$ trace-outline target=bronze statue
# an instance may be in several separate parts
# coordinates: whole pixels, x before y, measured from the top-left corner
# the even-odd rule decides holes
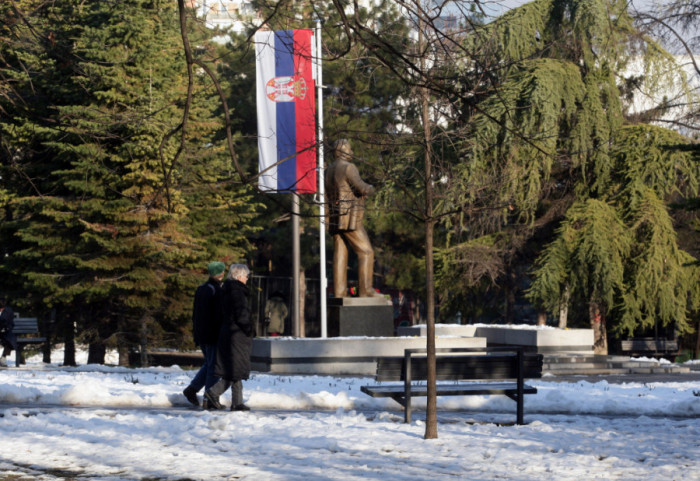
[[[363,219],[365,207],[365,198],[374,192],[374,187],[361,179],[357,167],[351,162],[352,150],[348,140],[342,139],[336,143],[334,151],[335,160],[327,169],[325,175],[326,190],[329,207],[329,229],[334,241],[333,272],[334,297],[347,297],[348,244],[358,255],[359,297],[371,297],[377,295],[372,287],[374,255],[371,243],[363,225]]]

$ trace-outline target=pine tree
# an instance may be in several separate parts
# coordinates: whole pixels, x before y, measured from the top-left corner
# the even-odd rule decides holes
[[[60,78],[67,97],[51,104],[51,124],[36,141],[50,154],[49,174],[55,188],[43,186],[38,197],[18,196],[14,209],[18,222],[16,231],[24,245],[12,255],[31,289],[41,294],[43,305],[60,307],[71,323],[77,321],[84,340],[100,347],[109,342],[120,347],[120,354],[139,344],[143,350],[149,341],[180,344],[189,330],[190,292],[201,278],[201,267],[213,258],[238,260],[246,251],[246,221],[255,211],[235,183],[216,184],[232,174],[220,155],[200,155],[220,124],[215,117],[214,89],[204,83],[194,83],[194,100],[185,119],[183,106],[188,84],[175,5],[168,2],[125,1],[116,4],[101,2],[64,2],[61,7],[45,9],[50,22],[45,31],[50,33],[72,26],[70,49],[59,52],[67,64]],[[189,135],[182,139],[178,136],[184,121],[193,124]],[[37,78],[51,91],[47,79],[37,73]],[[31,158],[26,165],[36,165]]]
[[[642,185],[653,190],[659,199],[669,200],[671,195],[693,195],[697,190],[698,173],[685,152],[672,148],[686,141],[665,129],[640,126],[623,127],[625,121],[616,78],[624,72],[625,62],[633,52],[633,30],[624,2],[534,1],[489,24],[468,39],[471,45],[481,47],[501,62],[481,91],[493,88],[495,95],[484,95],[468,112],[469,135],[464,143],[464,161],[456,171],[453,202],[467,206],[448,226],[471,227],[472,242],[464,243],[457,237],[450,252],[459,259],[459,248],[472,246],[482,232],[491,238],[492,252],[510,252],[559,219],[559,212],[565,211],[560,228],[537,262],[529,298],[556,315],[565,299],[589,313],[589,322],[596,330],[596,344],[602,352],[606,350],[606,315],[610,317],[615,332],[645,325],[632,299],[649,299],[644,312],[668,312],[668,305],[675,306],[674,316],[685,309],[688,292],[675,281],[645,286],[633,281],[634,260],[655,258],[681,259],[673,235],[668,231],[650,237],[633,218],[640,220],[646,215],[635,209],[644,199]],[[649,38],[640,54],[655,58],[658,64],[671,61]],[[674,319],[682,332],[687,326],[687,314]],[[649,239],[655,241],[653,250],[641,248]],[[475,206],[493,207],[473,214]]]
[[[557,315],[564,299],[581,306],[576,312],[589,312],[589,323],[601,322],[598,341],[605,350],[605,316],[610,314],[614,332],[620,332],[622,312],[633,312],[632,307],[618,309],[623,291],[637,288],[628,282],[632,260],[644,240],[630,231],[635,224],[629,219],[638,200],[632,185],[641,183],[652,189],[661,200],[696,195],[698,172],[685,151],[672,148],[687,141],[664,129],[622,128],[626,121],[618,83],[632,54],[648,58],[648,82],[661,80],[672,71],[672,58],[647,37],[641,43],[623,1],[546,1],[533,1],[487,24],[471,23],[471,30],[463,32],[451,74],[443,73],[443,78],[451,78],[455,88],[432,78],[433,92],[452,92],[452,135],[461,137],[458,161],[446,165],[444,197],[438,197],[440,212],[453,214],[442,218],[441,225],[447,234],[445,247],[437,251],[439,289],[459,299],[465,292],[498,286],[507,293],[522,283],[517,272],[534,261],[542,243],[551,243],[538,260],[530,297],[538,305]],[[595,238],[595,230],[606,226],[595,218],[607,209],[590,207],[593,200],[604,203],[625,226],[628,248],[598,245],[595,256],[587,260],[588,274],[569,271],[584,268],[574,260],[576,250],[563,249],[561,228],[551,241],[555,226],[574,216],[587,227],[576,235]],[[675,290],[674,301],[658,295],[650,298],[677,306],[689,290]],[[677,258],[673,237],[667,235],[662,243],[665,256]],[[620,269],[598,265],[614,253],[622,265]],[[612,238],[600,232],[600,242]],[[635,324],[643,325],[637,315]],[[684,326],[684,317],[676,321]]]
[[[65,167],[65,160],[44,144],[45,140],[52,141],[63,134],[57,128],[54,107],[70,102],[75,98],[66,74],[72,67],[70,39],[79,28],[70,5],[53,9],[41,2],[23,1],[6,3],[0,7],[7,22],[3,23],[2,59],[0,69],[4,86],[8,86],[0,100],[4,114],[0,118],[2,169],[2,186],[9,194],[9,202],[3,206],[3,221],[0,227],[4,255],[0,262],[1,277],[18,307],[37,313],[44,311],[46,288],[60,277],[47,266],[60,251],[57,245],[68,245],[72,240],[66,231],[58,232],[62,216],[52,217],[57,198],[67,193],[52,171]],[[27,271],[46,268],[50,275],[39,280],[28,289],[23,288],[25,278],[31,285],[34,281]],[[22,238],[23,229],[30,240],[41,247],[46,256],[32,250]],[[45,224],[32,233],[29,229],[32,215],[37,224]],[[72,350],[66,348],[66,363],[73,364]],[[71,340],[72,328],[66,340]],[[60,17],[65,21],[55,22]]]

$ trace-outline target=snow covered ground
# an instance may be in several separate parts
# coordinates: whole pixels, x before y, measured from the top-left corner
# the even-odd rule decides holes
[[[68,368],[43,364],[35,357],[25,367],[0,370],[0,480],[241,480],[254,481],[407,480],[610,480],[683,481],[700,480],[700,382],[677,374],[677,382],[651,383],[557,382],[552,378],[530,381],[540,392],[525,398],[525,426],[514,425],[516,403],[502,396],[438,398],[439,439],[424,440],[424,411],[416,410],[413,423],[404,425],[402,412],[393,400],[371,398],[360,391],[360,386],[374,382],[371,378],[319,376],[287,376],[256,374],[244,384],[244,397],[252,412],[206,411],[190,408],[181,392],[195,373],[177,367],[134,369],[91,365]]]

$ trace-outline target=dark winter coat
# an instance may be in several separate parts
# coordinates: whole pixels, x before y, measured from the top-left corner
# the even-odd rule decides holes
[[[0,313],[0,342],[3,347],[9,347],[13,350],[16,350],[17,346],[17,340],[16,336],[12,331],[14,327],[14,313],[11,307],[7,306]]]
[[[216,361],[214,373],[218,376],[229,381],[245,380],[249,378],[250,370],[250,358],[252,347],[253,329],[248,301],[249,292],[247,287],[238,280],[226,280],[222,288],[222,302],[223,320],[218,340]]]
[[[193,324],[193,335],[195,344],[200,346],[205,345],[216,345],[221,327],[222,322],[221,299],[221,287],[219,281],[213,278],[209,278],[208,281],[199,286],[195,292],[192,318]]]

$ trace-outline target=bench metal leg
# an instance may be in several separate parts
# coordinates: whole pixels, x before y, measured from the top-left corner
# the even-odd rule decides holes
[[[411,420],[411,400],[412,396],[411,392],[412,380],[412,368],[411,363],[412,359],[410,351],[407,350],[404,355],[405,359],[405,375],[404,386],[404,405],[405,423],[410,424]]]
[[[516,422],[519,426],[520,425],[524,424],[524,416],[523,412],[524,396],[518,396],[517,403],[517,418]]]
[[[516,422],[520,425],[524,424],[523,420],[524,404],[524,353],[522,349],[518,349],[517,354],[517,411]]]

